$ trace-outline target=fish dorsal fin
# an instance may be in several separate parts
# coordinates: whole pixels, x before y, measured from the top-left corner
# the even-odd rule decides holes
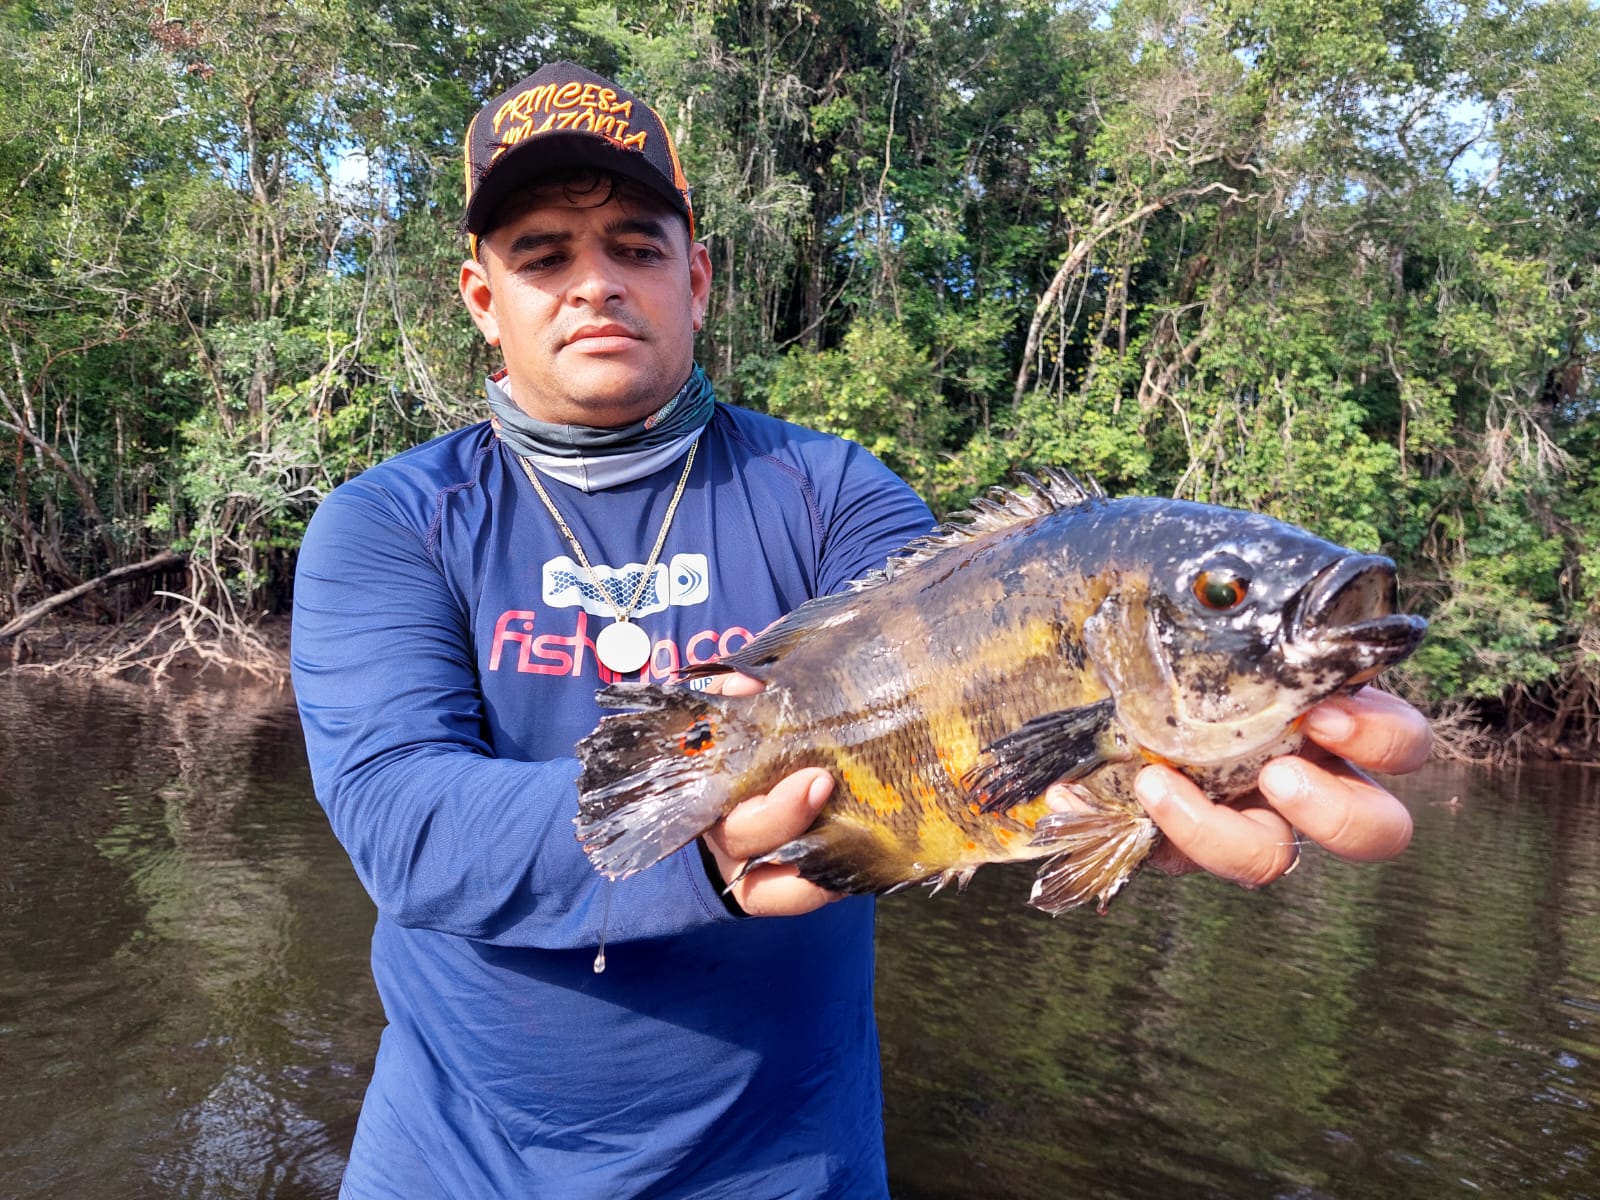
[[[908,569],[993,531],[1013,528],[1045,515],[1105,499],[1105,493],[1097,484],[1083,482],[1064,470],[1044,467],[1038,474],[1018,473],[1012,487],[995,487],[926,535],[911,542],[882,568],[851,582],[847,590],[809,601],[779,620],[744,647],[712,662],[689,666],[678,673],[679,680],[689,680],[736,671],[767,682],[773,665],[786,656],[794,644],[817,628],[850,620],[857,610],[858,594],[883,584]]]
[[[982,535],[1019,526],[1048,514],[1105,499],[1105,492],[1092,481],[1082,481],[1065,470],[1049,467],[1041,469],[1037,475],[1019,471],[1010,486],[997,486],[971,501],[968,508],[951,514],[930,533],[910,543],[902,553],[889,560],[884,570],[866,575],[851,586],[857,591],[873,587],[947,550],[966,545]]]

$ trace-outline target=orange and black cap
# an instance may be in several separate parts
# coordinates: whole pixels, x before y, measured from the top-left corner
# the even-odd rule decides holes
[[[469,125],[466,140],[466,210],[464,225],[475,244],[506,197],[543,176],[586,167],[631,179],[655,193],[686,219],[693,239],[694,219],[690,192],[671,136],[658,114],[635,95],[613,82],[568,61],[547,64],[484,106]]]

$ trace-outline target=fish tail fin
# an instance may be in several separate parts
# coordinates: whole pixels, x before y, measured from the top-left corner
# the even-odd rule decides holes
[[[1140,868],[1160,840],[1160,830],[1149,818],[1121,812],[1053,813],[1038,822],[1033,843],[1057,849],[1039,870],[1028,903],[1054,916],[1095,899],[1098,913],[1104,914],[1112,898]]]
[[[667,857],[716,823],[742,796],[741,775],[727,770],[728,744],[760,745],[754,731],[738,730],[741,718],[727,697],[680,688],[641,684],[615,684],[602,689],[596,694],[601,705],[634,710],[605,716],[595,730],[578,742],[577,753],[581,763],[577,836],[595,868],[611,879],[625,878]]]

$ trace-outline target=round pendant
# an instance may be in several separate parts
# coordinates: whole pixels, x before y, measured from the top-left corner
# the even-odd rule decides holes
[[[624,675],[639,671],[649,659],[652,647],[650,636],[639,625],[624,620],[608,625],[600,631],[595,640],[595,651],[600,662],[615,674]]]

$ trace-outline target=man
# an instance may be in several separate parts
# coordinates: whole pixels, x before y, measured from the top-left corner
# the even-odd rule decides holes
[[[713,833],[636,878],[610,885],[589,867],[574,838],[576,741],[596,723],[595,686],[617,678],[668,679],[679,667],[727,652],[806,599],[840,589],[929,526],[927,509],[859,446],[716,403],[692,353],[711,287],[709,254],[693,237],[693,207],[671,140],[656,114],[623,88],[568,63],[545,66],[479,112],[467,136],[470,257],[459,274],[465,306],[506,367],[488,384],[493,419],[401,454],[336,490],[316,513],[300,556],[293,669],[318,795],[378,908],[372,967],[388,1018],[345,1180],[346,1197],[884,1197],[886,1193],[872,981],[872,899],[831,897],[780,866],[754,869],[725,894],[741,863],[801,833],[833,787],[825,771],[803,770],[737,808]],[[1293,866],[1295,828],[1351,859],[1392,856],[1410,839],[1405,808],[1349,768],[1280,759],[1262,775],[1266,804],[1241,812],[1212,805],[1174,771],[1148,768],[1139,794],[1170,838],[1169,870],[1194,863],[1254,887]],[[1328,748],[1378,768],[1410,769],[1428,753],[1427,725],[1410,707],[1374,695],[1324,705],[1308,728]]]

